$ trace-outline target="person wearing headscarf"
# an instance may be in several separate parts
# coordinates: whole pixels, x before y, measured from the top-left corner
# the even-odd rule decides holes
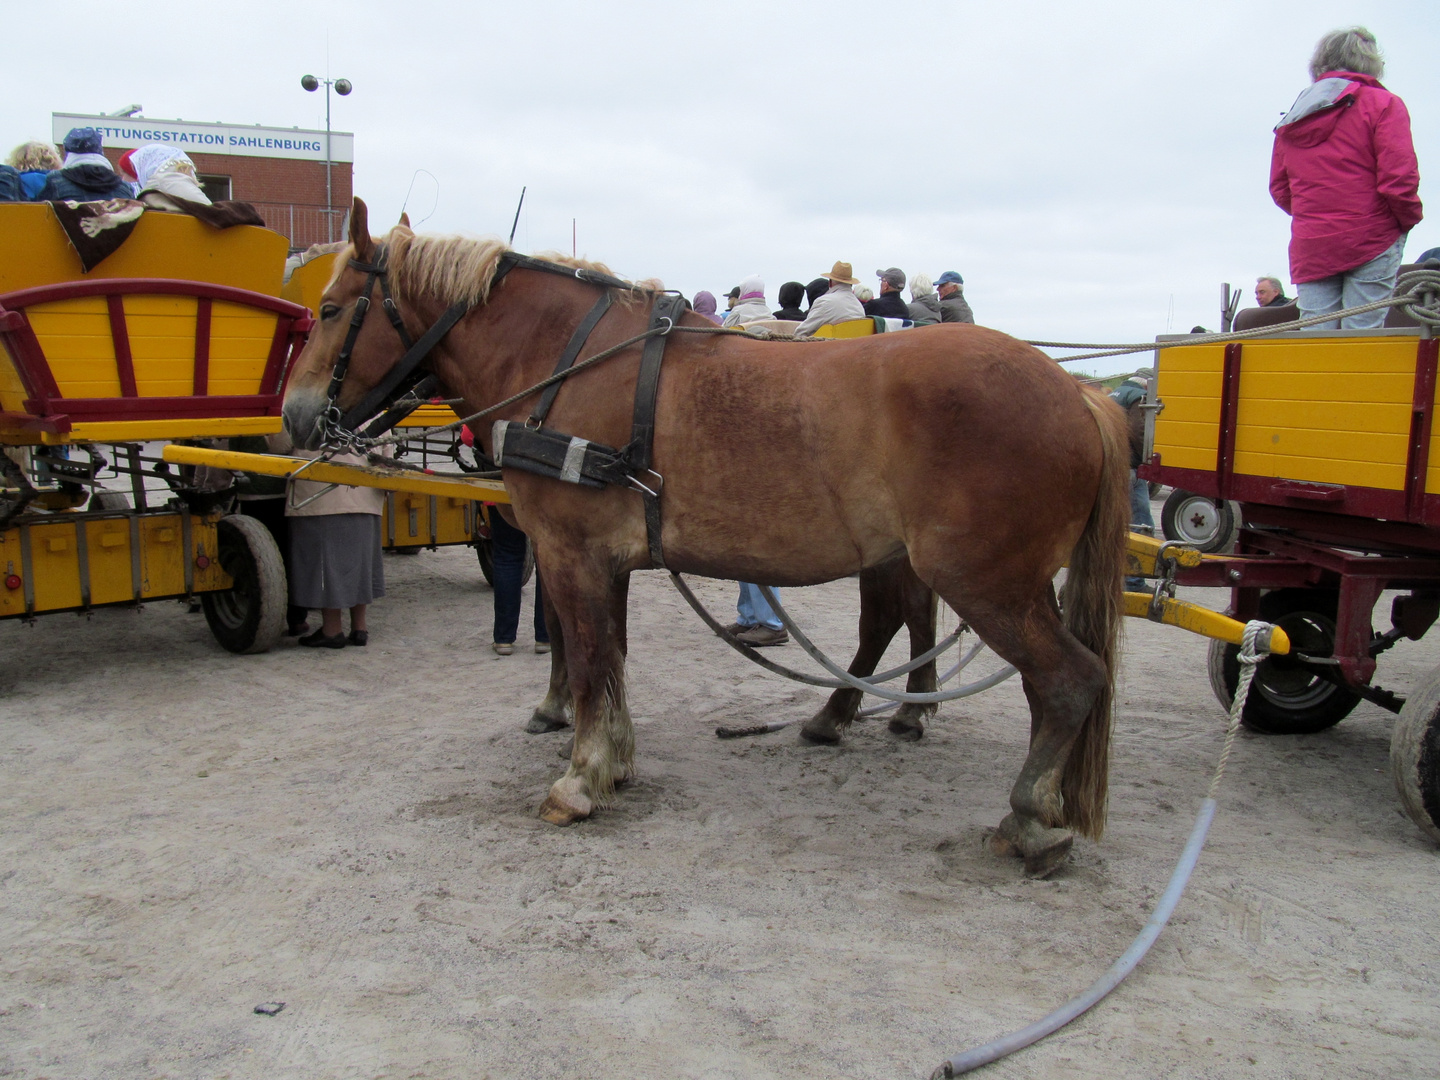
[[[151,209],[186,212],[190,209],[185,203],[212,204],[200,187],[193,162],[184,152],[164,144],[150,143],[123,155],[120,162],[121,172],[133,174],[138,199]]]
[[[726,327],[740,326],[754,321],[771,319],[771,314],[765,299],[765,289],[763,281],[758,276],[750,276],[742,281],[737,304],[727,314],[721,324]]]
[[[917,273],[911,278],[910,287],[912,302],[908,304],[909,318],[917,326],[937,324],[942,321],[940,303],[931,279],[923,273]]]
[[[1311,82],[1275,129],[1269,189],[1276,204],[1291,217],[1290,278],[1296,285],[1300,314],[1306,318],[1388,298],[1393,291],[1408,234],[1423,218],[1417,161],[1405,102],[1380,85],[1384,62],[1374,36],[1360,26],[1328,33],[1318,44],[1310,63]],[[1384,308],[1317,325],[1311,329],[1357,329],[1383,326],[1386,312]]]
[[[53,144],[37,140],[24,143],[16,147],[7,158],[7,164],[17,170],[24,200],[33,201],[45,185],[49,172],[63,168],[63,161]]]
[[[805,286],[799,282],[791,281],[784,284],[779,288],[778,299],[781,307],[773,313],[773,318],[781,320],[798,321],[803,321],[804,314],[799,305],[805,297]]]
[[[72,201],[83,202],[132,198],[132,189],[115,171],[102,152],[102,136],[94,127],[73,128],[66,136],[63,145],[66,155],[60,169],[49,172],[45,183],[36,194],[35,201]]]
[[[693,308],[696,312],[717,325],[721,323],[721,319],[717,314],[717,301],[714,295],[708,291],[703,290],[696,293],[693,303]]]

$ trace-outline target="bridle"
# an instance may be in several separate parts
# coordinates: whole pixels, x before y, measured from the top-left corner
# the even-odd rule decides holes
[[[418,340],[412,340],[394,301],[389,280],[387,245],[379,244],[372,262],[351,258],[348,267],[366,275],[365,285],[355,304],[348,330],[334,365],[319,426],[323,442],[326,446],[353,442],[356,434],[373,438],[389,430],[428,398],[439,385],[434,374],[418,374],[417,369],[454,325],[467,314],[473,305],[463,301],[452,304]],[[369,310],[377,280],[382,292],[381,304],[405,351],[389,373],[358,403],[342,414],[337,402],[347,374],[353,350]],[[358,425],[375,418],[361,433]]]

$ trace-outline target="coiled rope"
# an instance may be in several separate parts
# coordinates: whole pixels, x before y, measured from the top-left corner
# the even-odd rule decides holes
[[[1230,706],[1226,735],[1211,783],[1187,842],[1165,890],[1141,932],[1113,966],[1085,992],[1037,1022],[1008,1035],[966,1051],[945,1061],[932,1072],[930,1080],[947,1079],[992,1063],[1059,1030],[1094,1006],[1116,988],[1141,961],[1166,925],[1184,891],[1205,842],[1217,808],[1216,796],[1238,732],[1242,715],[1257,665],[1267,652],[1272,626],[1258,620],[1246,624],[1239,654],[1240,668],[1239,679]]]

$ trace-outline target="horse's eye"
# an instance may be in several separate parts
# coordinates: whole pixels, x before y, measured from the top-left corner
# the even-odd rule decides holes
[[[334,318],[339,315],[341,309],[338,305],[332,304],[323,304],[320,313],[322,320],[329,320]]]

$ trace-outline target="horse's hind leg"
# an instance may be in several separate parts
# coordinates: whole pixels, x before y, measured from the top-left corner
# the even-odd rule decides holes
[[[847,671],[862,678],[872,675],[894,636],[904,622],[906,614],[902,601],[901,568],[910,573],[908,560],[901,559],[863,570],[859,576],[861,607],[859,621],[859,647]],[[862,691],[847,687],[834,690],[821,710],[800,728],[801,737],[809,742],[821,744],[837,744],[856,716],[862,699]]]
[[[540,817],[553,824],[562,825],[587,817],[610,797],[616,784],[628,778],[633,766],[634,735],[626,702],[624,681],[623,612],[628,576],[613,579],[568,566],[557,577],[553,590],[555,611],[564,632],[569,685],[574,704],[575,732],[569,769],[552,786],[540,809]]]
[[[934,592],[917,577],[908,559],[901,560],[896,582],[911,643],[910,655],[912,660],[933,648],[936,642],[936,616],[938,600]],[[888,724],[889,732],[899,738],[918,741],[923,735],[925,717],[934,715],[938,708],[937,704],[902,703]],[[906,689],[908,693],[933,693],[937,690],[936,661],[932,660],[908,674]]]
[[[551,646],[551,668],[548,688],[545,698],[535,710],[525,728],[528,733],[537,734],[556,731],[571,725],[567,713],[571,700],[566,659],[564,632],[549,596],[549,588],[539,589],[542,596],[545,623]]]
[[[1003,820],[991,842],[996,853],[1022,856],[1029,875],[1044,876],[1065,860],[1073,841],[1073,832],[1064,826],[1066,816],[1061,787],[1066,765],[1093,705],[1106,684],[1105,665],[1063,626],[1052,597],[1047,594],[1021,613],[993,609],[963,613],[971,625],[993,650],[1020,671],[1032,713],[1031,738],[1028,756],[1010,794],[1011,813]]]

